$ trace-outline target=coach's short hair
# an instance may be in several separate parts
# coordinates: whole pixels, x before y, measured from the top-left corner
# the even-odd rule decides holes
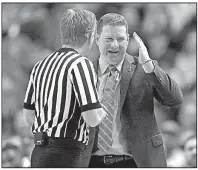
[[[113,13],[110,13],[103,15],[99,20],[97,24],[97,34],[100,35],[102,31],[103,27],[103,26],[107,25],[116,26],[124,26],[126,27],[127,35],[128,33],[128,26],[127,22],[123,16],[119,14]]]
[[[60,23],[60,28],[61,38],[62,44],[69,45],[77,47],[81,47],[86,41],[86,34],[91,34],[94,30],[96,26],[96,18],[94,13],[87,10],[82,9],[78,9],[74,8],[75,9],[70,9],[66,10],[64,14],[62,16]]]

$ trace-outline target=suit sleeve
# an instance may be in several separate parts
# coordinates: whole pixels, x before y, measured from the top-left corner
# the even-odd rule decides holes
[[[76,96],[79,103],[80,109],[81,107],[81,112],[83,112],[94,109],[101,108],[101,103],[100,105],[98,94],[96,88],[96,76],[95,72],[93,68],[93,64],[88,60],[84,58],[81,61],[74,65],[71,71],[71,81],[72,81],[75,93]]]
[[[181,104],[183,99],[183,95],[181,90],[175,81],[169,77],[169,75],[162,70],[159,66],[157,61],[153,61],[155,67],[153,73],[149,73],[150,79],[154,89],[154,96],[162,105],[172,107],[177,107]]]

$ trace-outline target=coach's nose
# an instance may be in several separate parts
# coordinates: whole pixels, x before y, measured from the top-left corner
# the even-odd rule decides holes
[[[116,39],[111,43],[111,47],[114,48],[118,48],[119,46],[118,41]]]

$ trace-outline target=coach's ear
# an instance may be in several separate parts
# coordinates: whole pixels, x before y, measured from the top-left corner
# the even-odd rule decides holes
[[[99,41],[98,43],[99,39],[99,36],[96,32],[95,39],[95,40],[98,47]]]

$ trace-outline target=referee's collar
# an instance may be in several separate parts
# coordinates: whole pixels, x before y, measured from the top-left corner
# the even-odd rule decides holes
[[[77,51],[72,48],[61,47],[58,51],[59,52],[66,52],[66,53],[70,51],[75,51],[73,52],[79,53]]]

